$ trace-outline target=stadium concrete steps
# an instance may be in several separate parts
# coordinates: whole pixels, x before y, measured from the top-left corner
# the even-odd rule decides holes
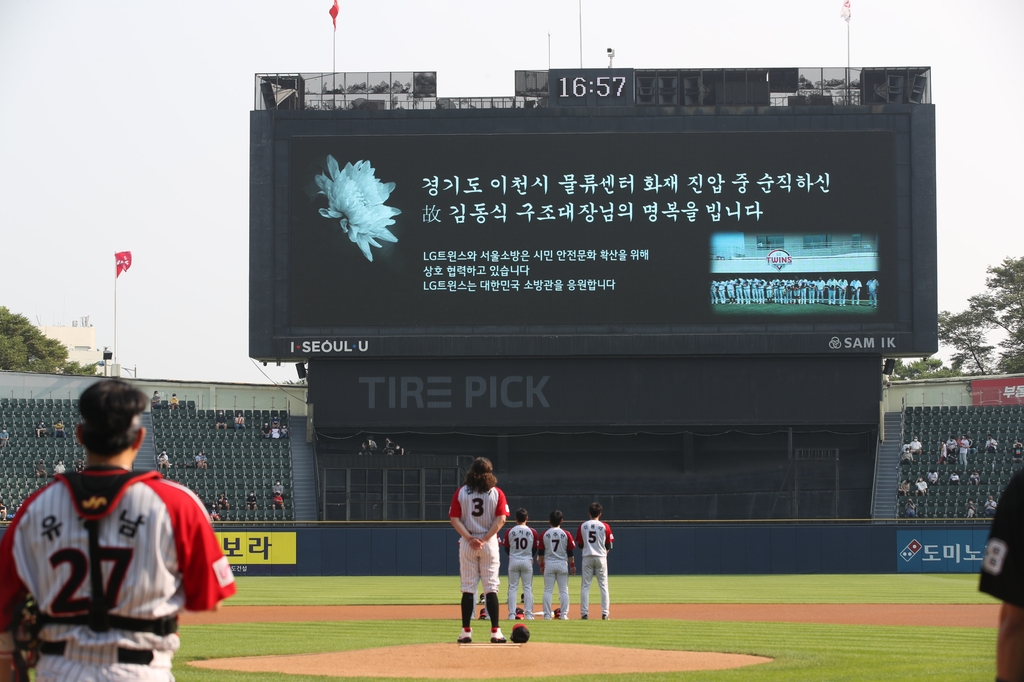
[[[143,426],[146,430],[146,434],[143,442],[136,459],[134,470],[139,471],[148,471],[156,469],[156,458],[157,454],[155,446],[154,433],[154,427],[151,413],[145,411],[141,416],[141,421]]]
[[[318,521],[315,481],[315,461],[312,446],[307,440],[307,418],[291,416],[289,420],[293,474],[294,506],[295,521]]]
[[[902,443],[902,412],[886,412],[884,416],[884,424],[885,438],[879,446],[878,463],[875,476],[874,507],[872,511],[872,519],[894,519],[896,514],[896,491],[899,484],[899,460]]]

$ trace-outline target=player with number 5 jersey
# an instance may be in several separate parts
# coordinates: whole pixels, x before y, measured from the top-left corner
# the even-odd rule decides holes
[[[603,509],[600,503],[596,502],[590,505],[589,512],[590,519],[582,524],[577,531],[576,540],[581,549],[582,559],[581,604],[580,603],[581,619],[588,619],[590,587],[592,580],[596,578],[601,594],[602,620],[608,620],[610,603],[608,587],[607,554],[612,548],[614,538],[610,526],[601,520]]]
[[[449,512],[450,522],[460,535],[459,548],[462,601],[462,630],[457,640],[461,643],[472,643],[472,630],[470,625],[473,615],[477,584],[482,583],[487,611],[492,625],[490,639],[492,643],[502,643],[506,641],[499,627],[499,603],[498,599],[500,558],[497,535],[510,512],[503,492],[497,487],[492,464],[487,458],[475,458],[467,473],[464,485],[454,493]]]

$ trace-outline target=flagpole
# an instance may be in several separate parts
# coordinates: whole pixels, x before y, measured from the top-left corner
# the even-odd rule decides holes
[[[117,287],[117,281],[119,273],[115,263],[115,275],[114,298],[114,335],[113,358],[113,363],[117,365],[117,343],[118,321]]]

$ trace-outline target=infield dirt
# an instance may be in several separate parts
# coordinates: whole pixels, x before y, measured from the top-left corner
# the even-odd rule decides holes
[[[219,659],[191,662],[194,667],[265,674],[269,672],[344,677],[378,677],[467,679],[478,678],[484,670],[489,678],[515,678],[548,676],[552,674],[551,661],[586,661],[588,669],[598,670],[605,674],[625,674],[726,669],[770,662],[771,658],[735,654],[634,649],[572,644],[528,643],[519,647],[461,647],[454,643],[411,645],[328,653]]]

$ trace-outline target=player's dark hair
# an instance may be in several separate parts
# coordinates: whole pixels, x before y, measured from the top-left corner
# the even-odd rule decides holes
[[[465,485],[475,492],[484,493],[495,487],[497,483],[497,479],[493,474],[493,465],[489,459],[482,457],[478,457],[472,463],[465,479]]]
[[[552,527],[556,527],[560,526],[563,520],[563,515],[561,511],[557,510],[551,512],[549,519],[550,524]]]
[[[600,516],[603,512],[603,508],[601,504],[597,502],[595,502],[590,505],[589,510],[589,514],[592,519]]]
[[[95,455],[108,456],[117,454],[127,449],[135,442],[141,427],[139,416],[145,409],[147,402],[146,396],[126,382],[114,379],[109,379],[96,382],[82,393],[79,402],[79,411],[81,415],[81,440],[87,451]]]
[[[524,523],[528,518],[528,512],[524,508],[520,508],[516,510],[515,516],[518,523]]]

